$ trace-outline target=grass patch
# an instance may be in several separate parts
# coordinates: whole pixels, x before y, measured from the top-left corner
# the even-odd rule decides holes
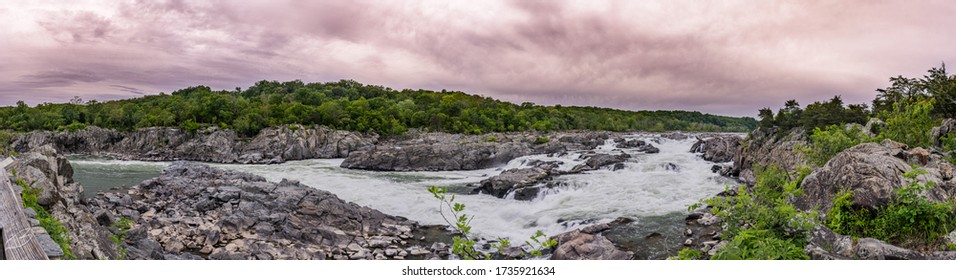
[[[40,222],[40,226],[46,230],[54,241],[60,246],[64,253],[64,259],[76,259],[70,249],[71,240],[67,233],[67,229],[38,203],[39,190],[29,187],[31,186],[21,179],[17,179],[15,183],[24,189],[21,195],[24,207],[33,209],[37,214],[37,218]]]

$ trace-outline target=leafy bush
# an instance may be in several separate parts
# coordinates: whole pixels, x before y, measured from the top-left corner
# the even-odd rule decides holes
[[[115,221],[112,226],[114,233],[108,237],[116,244],[118,249],[117,260],[125,260],[127,257],[128,248],[125,245],[125,241],[127,237],[128,232],[131,228],[133,221],[125,217],[121,217]]]
[[[74,121],[74,122],[68,125],[64,126],[60,126],[57,131],[67,131],[74,132],[86,129],[86,124],[81,123]]]
[[[458,234],[453,238],[452,253],[465,260],[490,259],[491,255],[486,253],[482,253],[476,249],[476,241],[477,237],[472,233],[470,223],[474,217],[463,213],[466,205],[455,202],[455,195],[447,196],[447,188],[432,186],[428,190],[435,198],[439,200],[439,212],[448,225],[454,228]],[[525,244],[531,249],[530,254],[535,257],[543,256],[541,251],[553,247],[557,245],[557,241],[550,239],[541,231],[537,231]],[[500,252],[510,246],[510,241],[506,239],[499,239],[495,247]],[[447,207],[450,217],[446,216],[446,212],[445,207]]]
[[[182,128],[186,130],[188,133],[193,134],[197,133],[197,132],[200,128],[200,124],[196,122],[191,120],[188,120],[183,123],[183,127]]]
[[[12,150],[10,146],[15,136],[14,134],[6,130],[0,130],[0,155],[5,155],[12,152]]]
[[[21,195],[24,207],[33,209],[37,213],[37,217],[41,227],[45,229],[50,236],[60,247],[64,253],[64,259],[76,259],[70,249],[71,238],[67,234],[67,229],[38,203],[39,190],[31,188],[31,186],[21,179],[17,179],[15,184],[23,188]]]
[[[703,258],[704,252],[703,252],[699,250],[689,248],[685,248],[681,250],[678,253],[677,259],[680,260],[698,260]]]
[[[927,172],[918,168],[903,175],[913,181],[896,190],[893,201],[887,206],[872,211],[852,206],[853,193],[848,191],[841,192],[834,201],[833,206],[827,214],[826,225],[837,233],[859,237],[871,237],[895,244],[910,247],[933,246],[940,242],[941,237],[956,229],[956,202],[940,203],[929,202],[921,193],[934,186],[932,182],[921,184],[915,181],[916,176]]]
[[[713,257],[717,259],[803,259],[808,258],[802,250],[806,242],[805,235],[816,223],[817,213],[799,211],[789,202],[802,193],[800,185],[803,179],[811,170],[807,167],[801,167],[792,175],[775,166],[754,168],[757,181],[751,190],[744,186],[739,187],[736,196],[711,198],[704,202],[713,207],[714,213],[725,221],[726,227],[723,236],[732,240]]]
[[[497,138],[494,136],[490,136],[485,139],[486,142],[497,142]]]
[[[931,115],[934,105],[931,99],[922,99],[913,102],[894,107],[891,112],[884,112],[882,118],[886,120],[886,126],[877,138],[878,140],[889,139],[907,144],[911,147],[925,147],[931,145],[930,133],[932,128],[939,122]]]
[[[804,149],[804,153],[807,155],[809,162],[817,166],[824,166],[832,157],[846,149],[871,140],[862,130],[859,126],[854,126],[848,130],[837,125],[831,125],[825,129],[815,128],[810,137],[810,147]]]
[[[739,232],[733,239],[712,257],[712,259],[719,260],[794,260],[809,259],[809,257],[803,250],[803,243],[797,242],[791,238],[782,238],[776,235],[769,230],[758,230],[748,229]]]
[[[535,144],[542,144],[550,142],[550,140],[548,137],[544,136],[540,136],[535,139]]]

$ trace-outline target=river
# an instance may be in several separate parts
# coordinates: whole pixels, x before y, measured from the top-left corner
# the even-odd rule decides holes
[[[637,254],[639,258],[659,258],[676,253],[688,206],[723,191],[732,181],[711,172],[711,164],[688,152],[695,139],[672,140],[644,134],[626,137],[648,141],[660,149],[660,154],[641,154],[633,152],[624,169],[613,171],[605,169],[555,177],[561,186],[547,191],[530,201],[497,198],[489,195],[469,195],[469,184],[477,185],[480,181],[507,169],[521,167],[533,159],[561,161],[561,168],[569,169],[580,162],[578,152],[559,155],[537,155],[518,158],[499,168],[465,171],[413,172],[385,172],[344,169],[339,167],[343,159],[323,159],[296,161],[272,165],[247,165],[211,164],[214,166],[257,174],[271,181],[279,181],[284,178],[299,181],[307,185],[334,193],[342,199],[426,224],[444,224],[438,209],[438,202],[426,189],[432,185],[449,187],[450,192],[458,193],[456,201],[466,205],[466,213],[474,215],[473,230],[487,238],[504,237],[521,243],[539,229],[551,236],[588,224],[606,222],[622,217],[634,219],[633,223],[609,233],[614,241],[628,244],[629,249],[645,251]],[[88,196],[101,191],[114,191],[158,175],[168,163],[160,162],[124,161],[96,158],[73,157],[71,161],[75,171],[74,179],[84,185]],[[606,144],[594,150],[600,153],[620,153],[609,139]],[[654,231],[665,237],[652,245],[642,239]]]

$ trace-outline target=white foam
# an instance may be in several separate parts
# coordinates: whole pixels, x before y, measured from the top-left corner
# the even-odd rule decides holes
[[[659,148],[659,154],[642,154],[630,149],[623,150],[633,155],[622,170],[612,171],[606,169],[556,177],[554,180],[565,186],[543,191],[539,197],[531,201],[498,198],[488,195],[468,195],[464,185],[477,183],[506,169],[526,167],[530,160],[558,161],[562,170],[568,170],[581,163],[579,151],[555,156],[535,155],[518,158],[499,168],[465,171],[419,172],[380,172],[344,169],[339,167],[343,159],[326,159],[298,161],[275,165],[235,165],[217,164],[213,166],[259,174],[271,181],[279,181],[284,178],[296,180],[313,187],[331,192],[345,200],[376,209],[388,214],[402,216],[427,224],[445,224],[439,213],[438,201],[426,190],[431,185],[446,186],[458,193],[455,200],[468,206],[464,212],[475,216],[472,225],[475,231],[488,238],[503,237],[522,242],[539,229],[552,236],[587,223],[609,221],[619,217],[641,218],[685,210],[687,206],[722,191],[728,181],[710,172],[711,163],[704,161],[688,151],[694,140],[675,140],[661,139],[661,143],[651,142],[657,138],[650,135],[632,135],[625,138],[646,140]],[[81,164],[115,165],[164,166],[168,163],[107,160],[83,160]],[[610,140],[594,151],[601,153],[619,153]],[[681,170],[677,172],[665,168],[666,163],[676,164]]]

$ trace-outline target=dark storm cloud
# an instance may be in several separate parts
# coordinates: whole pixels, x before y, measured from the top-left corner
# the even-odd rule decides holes
[[[396,88],[419,88],[460,90],[517,102],[530,101],[542,104],[591,105],[630,109],[679,109],[752,116],[758,107],[777,106],[789,98],[805,103],[839,94],[848,102],[865,102],[872,98],[874,89],[886,86],[887,77],[899,75],[916,76],[943,61],[956,60],[956,37],[947,36],[947,26],[956,26],[956,6],[943,1],[924,1],[917,3],[875,1],[654,1],[388,1],[143,1],[104,2],[92,1],[64,6],[54,1],[0,10],[3,15],[14,14],[17,21],[0,36],[0,75],[0,104],[12,104],[14,92],[35,103],[71,95],[124,98],[202,84],[218,88],[244,87],[262,79],[318,81],[349,79]]]

